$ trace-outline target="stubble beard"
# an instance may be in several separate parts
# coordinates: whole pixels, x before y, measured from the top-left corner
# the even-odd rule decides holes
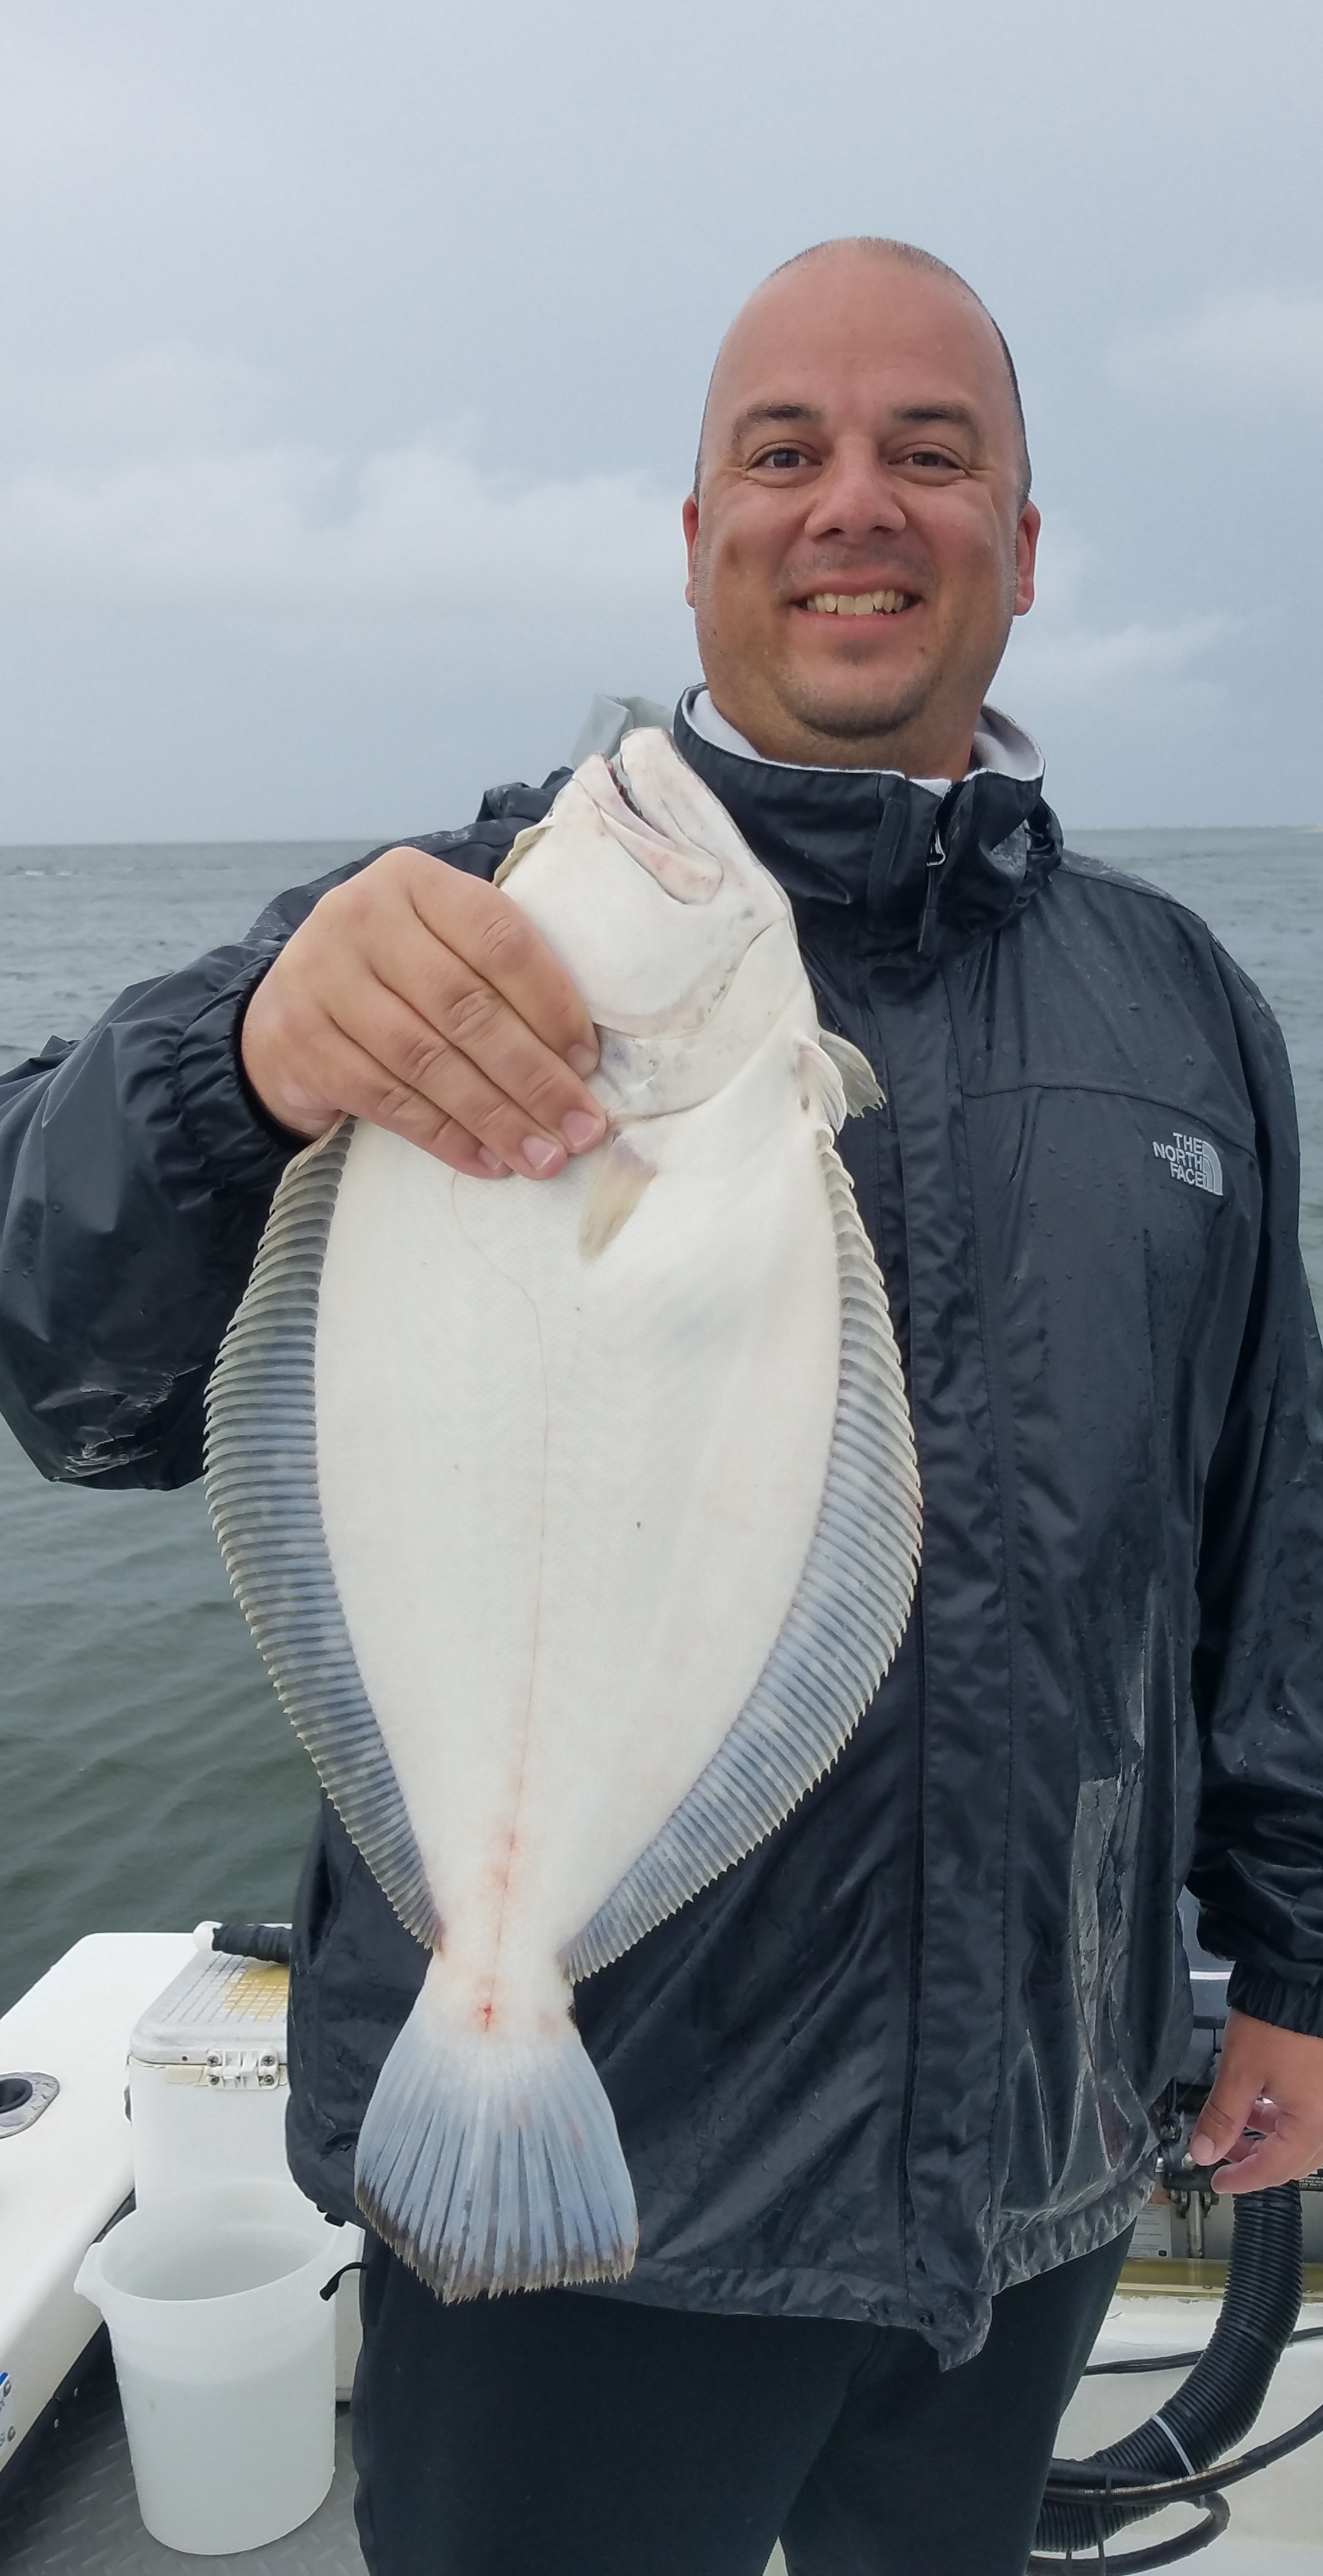
[[[891,689],[886,696],[861,694],[854,700],[816,689],[791,665],[777,674],[776,693],[784,710],[799,726],[823,741],[853,748],[866,743],[884,744],[907,733],[932,712],[935,693],[934,674],[917,673],[907,685]]]

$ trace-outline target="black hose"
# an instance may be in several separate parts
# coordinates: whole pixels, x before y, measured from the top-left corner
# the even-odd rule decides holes
[[[1128,2376],[1168,2372],[1193,2367],[1202,2357],[1202,2348],[1175,2352],[1151,2354],[1123,2360],[1089,2365],[1083,2374],[1085,2378],[1096,2376]],[[1295,2330],[1288,2338],[1284,2350],[1309,2342],[1323,2340],[1323,2327],[1309,2327]]]
[[[1096,2549],[1106,2537],[1158,2509],[1155,2501],[1125,2501],[1117,2485],[1195,2475],[1212,2467],[1249,2429],[1259,2413],[1278,2360],[1298,2318],[1303,2286],[1302,2230],[1299,2186],[1291,2184],[1236,2198],[1226,2291],[1212,2337],[1181,2388],[1141,2428],[1083,2462],[1053,2461],[1036,2537],[1036,2548],[1059,2551]]]
[[[1097,2553],[1102,2565],[1116,2576],[1139,2576],[1139,2572],[1164,2567],[1201,2552],[1228,2529],[1231,2512],[1222,2494],[1213,2492],[1200,2499],[1202,2519],[1182,2534],[1138,2551],[1126,2551],[1118,2555]],[[1039,2571],[1055,2571],[1072,2566],[1089,2566],[1093,2551],[1085,2560],[1031,2557],[1028,2563],[1029,2576],[1039,2576]]]
[[[214,1951],[286,1966],[290,1965],[291,1947],[291,1932],[288,1926],[260,1924],[218,1924],[212,1928],[211,1945]]]

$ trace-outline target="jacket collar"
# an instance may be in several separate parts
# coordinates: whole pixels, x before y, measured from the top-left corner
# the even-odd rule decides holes
[[[981,767],[947,787],[886,771],[796,767],[773,763],[709,742],[688,719],[693,689],[681,699],[673,722],[677,748],[723,803],[754,850],[788,893],[803,931],[825,936],[846,931],[889,956],[926,962],[984,941],[1031,901],[1061,857],[1060,824],[1042,797],[1042,767],[1029,777]],[[993,719],[1004,738],[1007,720]]]

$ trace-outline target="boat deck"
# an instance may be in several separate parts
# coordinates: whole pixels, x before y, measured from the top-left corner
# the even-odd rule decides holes
[[[200,2560],[160,2545],[145,2532],[139,2515],[115,2382],[108,2355],[63,2407],[59,2422],[43,2441],[24,2482],[0,2517],[0,2568],[5,2576],[190,2576],[207,2566],[219,2576],[367,2576],[355,2533],[348,2409],[338,2411],[335,2480],[320,2510],[298,2530],[261,2549]],[[1211,2576],[1323,2576],[1323,2447],[1323,2441],[1234,2492],[1232,2528],[1191,2563]],[[1143,2418],[1180,2380],[1179,2372],[1138,2380],[1092,2380],[1082,2389],[1063,2424],[1062,2450],[1077,2457]],[[1125,2304],[1131,2315],[1116,2327],[1127,2351],[1174,2348],[1201,2340],[1215,2310],[1166,2299]],[[1321,2402],[1323,2344],[1286,2354],[1256,2432],[1259,2440],[1283,2428]],[[1188,2518],[1168,2513],[1143,2525],[1144,2541],[1171,2536]],[[766,2576],[786,2576],[778,2548]]]
[[[163,2546],[148,2535],[140,2519],[113,2370],[108,2358],[68,2402],[57,2426],[46,2438],[24,2484],[0,2520],[0,2567],[6,2576],[187,2576],[214,2569],[216,2576],[367,2576],[353,2517],[353,2480],[348,2407],[337,2410],[335,2480],[321,2508],[300,2529],[261,2549],[200,2560]],[[779,2548],[766,2576],[786,2576]]]
[[[350,2458],[350,2417],[342,2405],[335,2440],[335,2484],[310,2523],[263,2548],[199,2561],[163,2547],[142,2528],[112,2368],[107,2361],[70,2401],[0,2523],[0,2565],[4,2576],[198,2576],[198,2568],[214,2568],[217,2576],[366,2576],[353,2522],[353,2462]],[[1253,2511],[1240,2535],[1234,2529],[1191,2562],[1210,2576],[1323,2576],[1323,2544],[1270,2540]],[[1126,2383],[1105,2384],[1113,2409],[1129,2422],[1146,2409],[1136,2396],[1119,2396]],[[1145,2538],[1180,2527],[1174,2516],[1145,2526]],[[785,2562],[777,2549],[766,2576],[785,2576]],[[1318,2494],[1310,2469],[1300,2463],[1294,2471]]]
[[[331,2491],[315,2515],[298,2530],[262,2549],[202,2559],[163,2546],[148,2535],[139,2516],[117,2391],[109,2359],[69,2402],[0,2524],[0,2564],[5,2576],[185,2576],[205,2568],[221,2576],[367,2576],[355,2534],[348,2409],[340,2409],[337,2420],[336,2469]]]

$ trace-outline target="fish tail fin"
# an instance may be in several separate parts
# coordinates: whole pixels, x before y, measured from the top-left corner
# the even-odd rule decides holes
[[[476,2027],[448,2003],[442,1961],[434,1958],[421,1993],[386,2060],[365,2116],[356,2158],[356,2199],[371,2227],[446,2302],[508,2291],[622,2277],[631,2269],[637,2244],[637,2210],[610,2103],[566,2009],[514,2034]]]

